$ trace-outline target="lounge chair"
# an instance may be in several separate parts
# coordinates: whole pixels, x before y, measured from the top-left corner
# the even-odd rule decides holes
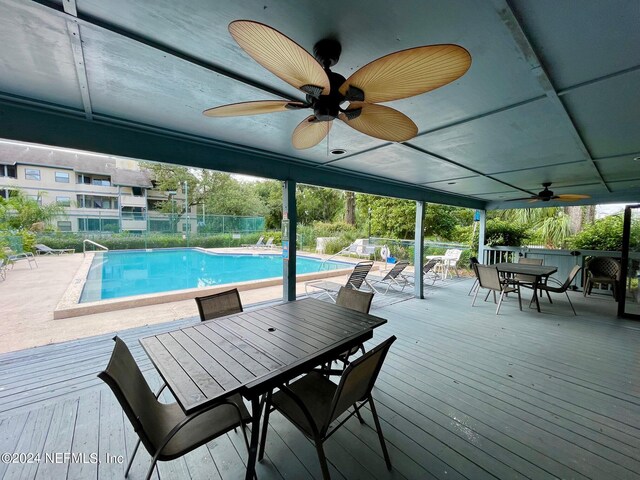
[[[373,275],[369,274],[366,279],[368,284],[374,292],[386,295],[391,287],[398,287],[402,292],[409,283],[401,274],[409,264],[409,262],[402,261],[395,264],[392,269],[387,272],[386,275],[382,276]]]
[[[305,375],[287,386],[279,386],[279,392],[267,395],[263,427],[258,459],[263,460],[270,410],[277,410],[307,437],[314,442],[319,459],[323,480],[330,480],[330,475],[323,446],[326,440],[352,416],[368,410],[363,408],[368,402],[387,468],[391,471],[391,463],[382,432],[375,405],[371,392],[389,349],[397,337],[394,335],[353,362],[346,368],[337,385],[324,376],[321,372],[315,371]],[[352,406],[354,410],[347,415],[343,416]],[[360,423],[365,422],[359,417]]]
[[[198,308],[201,320],[203,321],[218,318],[224,316],[242,312],[243,309],[238,290],[239,289],[235,288],[234,289],[206,296],[195,298]]]
[[[431,284],[434,285],[435,281],[441,278],[439,274],[433,268],[438,264],[439,260],[437,259],[429,259],[423,266],[423,280],[426,282],[431,276]],[[415,280],[415,274],[408,274],[403,272],[401,275],[404,280],[411,284],[413,284]]]
[[[211,407],[197,410],[187,416],[177,403],[160,403],[157,398],[164,387],[154,395],[125,343],[117,336],[113,339],[116,343],[107,368],[98,375],[112,390],[139,438],[134,448],[124,474],[126,478],[141,441],[153,459],[145,477],[149,480],[158,461],[168,461],[178,458],[237,427],[241,426],[248,451],[249,445],[244,426],[252,420],[239,394],[232,395]]]
[[[4,281],[6,279],[7,265],[7,260],[3,259],[0,259],[0,279],[1,277]]]
[[[344,286],[335,282],[319,280],[305,282],[305,291],[307,295],[310,295],[308,288],[312,287],[319,290],[321,295],[325,294],[329,296],[334,303],[336,301],[336,297],[341,287],[351,288],[355,290],[359,290],[363,284],[366,284],[366,277],[373,266],[373,261],[362,261],[355,266]],[[318,293],[313,291],[310,293]]]
[[[243,244],[240,246],[244,247],[248,247],[259,248],[264,246],[265,245],[263,241],[264,241],[264,236],[261,236],[255,244]]]
[[[41,255],[58,255],[68,253],[74,254],[76,249],[55,249],[51,248],[44,244],[36,244],[35,246],[36,250],[36,254]]]
[[[272,237],[270,237],[267,241],[261,248],[272,248],[275,246],[273,242],[274,242],[274,238]]]
[[[30,269],[32,269],[32,263],[38,267],[34,254],[30,252],[17,253],[7,247],[4,247],[4,252],[7,257],[9,263],[13,265],[14,262],[21,260],[27,260],[29,265]]]
[[[371,245],[363,244],[362,239],[358,239],[347,247],[343,249],[333,256],[344,255],[350,256],[355,255],[359,257],[365,257],[369,258],[375,251],[375,246]]]

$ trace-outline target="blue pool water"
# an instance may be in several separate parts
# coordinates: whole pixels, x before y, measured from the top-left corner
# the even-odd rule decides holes
[[[93,261],[80,299],[80,303],[145,294],[225,284],[277,277],[281,277],[283,269],[281,255],[263,254],[259,255],[243,254],[217,254],[194,249],[159,249],[157,250],[111,251],[96,254]],[[298,274],[310,273],[319,271],[322,261],[313,258],[298,256],[296,265]],[[322,266],[323,270],[329,270],[349,267],[348,263],[328,261]]]

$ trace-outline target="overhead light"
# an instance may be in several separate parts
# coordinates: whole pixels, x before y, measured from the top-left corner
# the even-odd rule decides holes
[[[336,155],[341,155],[346,153],[346,150],[342,149],[333,149],[332,151],[331,149],[331,154]]]
[[[638,157],[634,157],[633,160],[636,161],[640,161],[640,156],[636,156]]]

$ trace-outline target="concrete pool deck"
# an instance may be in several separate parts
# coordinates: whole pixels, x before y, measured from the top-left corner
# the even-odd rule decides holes
[[[54,319],[54,311],[85,259],[81,253],[71,255],[54,256],[50,255],[37,257],[38,268],[30,269],[27,262],[19,261],[8,272],[6,280],[0,282],[0,353],[18,350],[115,331],[136,326],[159,323],[198,315],[197,307],[193,299],[140,307],[131,307],[124,310],[98,313],[62,319]],[[268,287],[242,291],[241,298],[244,305],[282,298],[282,285]],[[304,294],[304,281],[297,283],[297,294]],[[346,275],[327,278],[340,283],[344,283]],[[265,253],[265,250],[259,250],[255,253]],[[358,261],[354,258],[350,258],[354,262]]]

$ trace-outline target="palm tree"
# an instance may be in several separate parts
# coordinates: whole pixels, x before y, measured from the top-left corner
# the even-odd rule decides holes
[[[530,241],[537,244],[541,244],[551,248],[560,248],[571,235],[571,217],[560,207],[547,207],[545,208],[504,210],[499,213],[499,217],[503,220],[526,225],[529,229],[531,233]]]

